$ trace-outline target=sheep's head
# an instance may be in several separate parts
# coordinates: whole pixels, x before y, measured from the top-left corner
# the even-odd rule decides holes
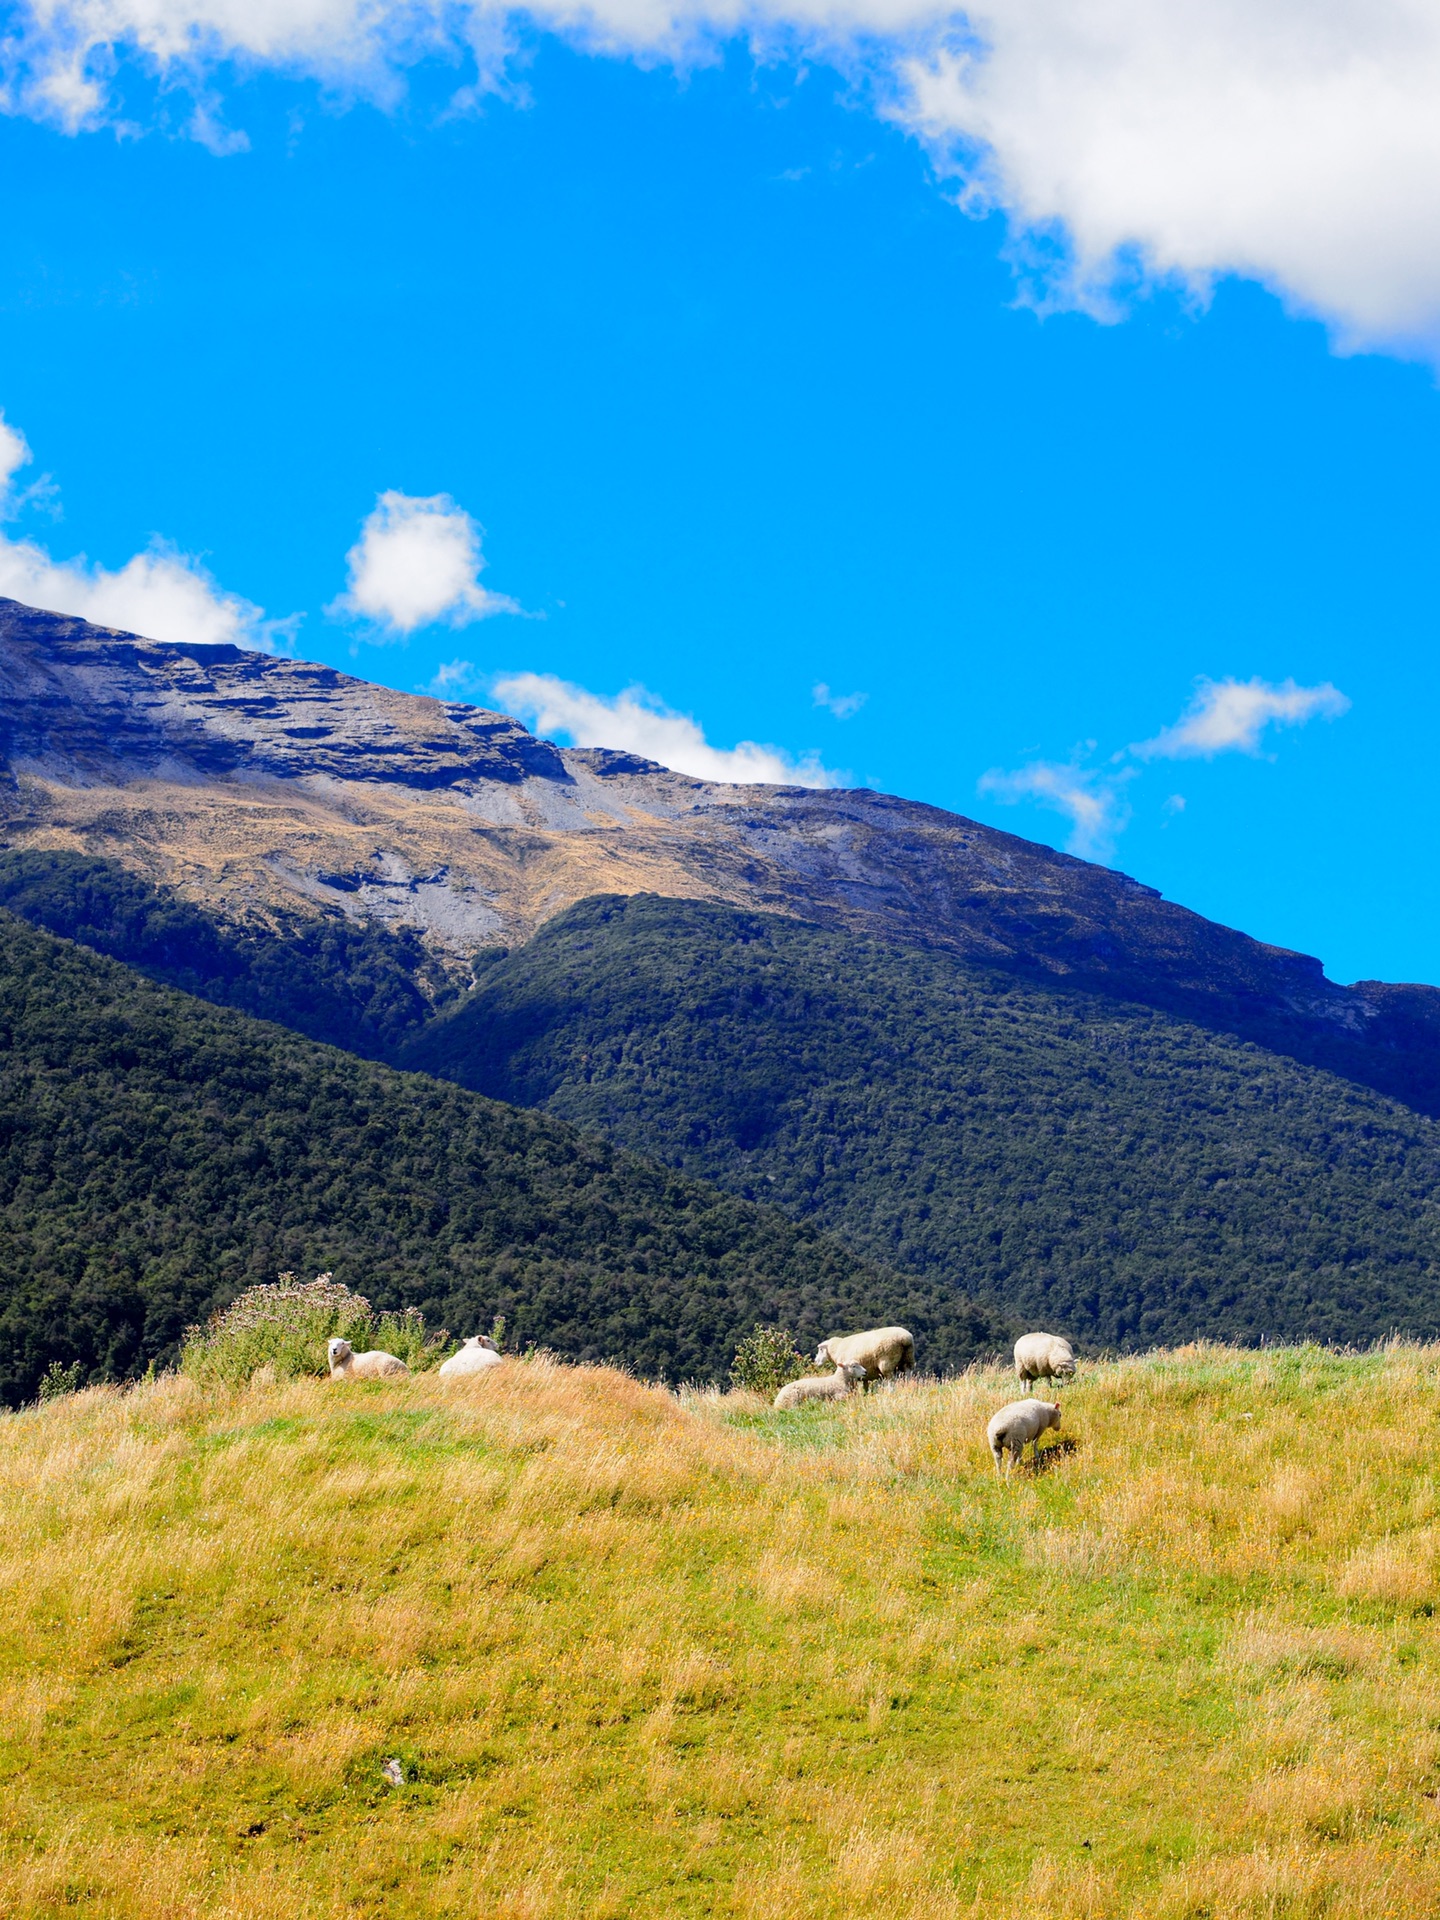
[[[830,1342],[827,1340],[822,1342],[817,1349],[814,1358],[814,1364],[822,1364],[831,1361],[830,1348]]]
[[[328,1352],[329,1362],[332,1369],[337,1365],[352,1357],[353,1351],[350,1341],[338,1337],[328,1340]]]
[[[863,1365],[855,1364],[843,1364],[838,1370],[852,1388],[862,1384],[867,1376],[867,1370]]]
[[[483,1335],[470,1336],[465,1343],[466,1347],[493,1352],[499,1352],[495,1342],[491,1337]]]
[[[1049,1426],[1058,1428],[1061,1423],[1061,1408],[1058,1402],[1049,1403]]]

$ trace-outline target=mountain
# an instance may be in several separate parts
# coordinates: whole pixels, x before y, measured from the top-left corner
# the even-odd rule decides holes
[[[872,1257],[1000,1301],[1016,1315],[1094,1343],[1134,1348],[1193,1339],[1370,1341],[1400,1330],[1440,1337],[1440,1124],[1338,1076],[1139,1004],[1009,977],[949,954],[719,906],[649,897],[587,901],[552,920],[523,947],[492,965],[467,1001],[423,1030],[400,1059],[502,1098],[557,1114],[739,1193],[764,1196]]]
[[[539,926],[587,896],[652,893],[774,913],[907,945],[939,949],[1000,972],[1158,1008],[1335,1071],[1429,1112],[1440,1112],[1440,993],[1428,986],[1334,985],[1319,962],[1206,921],[1127,877],[923,804],[872,792],[724,785],[687,778],[626,754],[557,749],[503,714],[368,685],[324,667],[218,646],[165,646],[0,600],[0,749],[9,777],[0,812],[0,842],[12,849],[105,857],[216,921],[273,933],[324,917],[419,938],[434,974],[465,986],[477,952],[522,944]],[[417,989],[435,1006],[439,991],[416,966]]]
[[[816,1229],[639,1158],[553,1118],[520,1112],[414,1073],[399,1073],[238,1012],[218,1009],[0,914],[0,1402],[22,1404],[52,1361],[79,1362],[88,1379],[123,1378],[171,1355],[186,1326],[251,1282],[324,1267],[384,1307],[419,1306],[431,1322],[473,1332],[503,1311],[516,1343],[540,1342],[571,1358],[610,1357],[669,1379],[723,1377],[737,1341],[758,1320],[784,1320],[806,1339],[845,1325],[903,1318],[915,1325],[925,1365],[951,1368],[1004,1341],[1004,1328],[941,1280],[911,1280],[883,1270]]]
[[[186,994],[593,1129],[741,1202],[773,1201],[810,1234],[839,1234],[870,1288],[878,1264],[923,1276],[908,1308],[938,1332],[959,1289],[1098,1343],[1131,1346],[1194,1336],[1366,1339],[1440,1332],[1432,1194],[1440,1190],[1440,993],[1427,986],[1330,983],[1319,963],[1204,920],[1128,878],[937,809],[883,794],[707,784],[619,753],[558,749],[505,715],[374,687],[323,667],[221,647],[168,647],[0,602],[1,907]],[[816,1293],[787,1255],[764,1286],[752,1261],[742,1310],[709,1305],[671,1346],[614,1303],[637,1283],[619,1251],[591,1261],[577,1220],[562,1258],[589,1262],[578,1304],[541,1290],[535,1324],[566,1351],[622,1353],[650,1371],[715,1373],[730,1334],[761,1300],[810,1331]],[[493,1310],[489,1240],[473,1256],[457,1242],[426,1299]],[[302,1206],[303,1258],[261,1231],[254,1270],[342,1262]],[[962,1299],[947,1358],[988,1339]],[[355,1207],[368,1219],[388,1175],[370,1160]],[[376,1081],[404,1114],[430,1081]],[[197,1268],[201,1293],[222,1286],[218,1240]],[[175,1330],[163,1311],[132,1353],[159,1351]],[[411,1286],[421,1243],[410,1240],[390,1278]],[[706,1274],[688,1242],[674,1269],[689,1287]],[[70,1269],[80,1272],[81,1214],[72,1214]],[[244,1239],[238,1200],[216,1232]]]

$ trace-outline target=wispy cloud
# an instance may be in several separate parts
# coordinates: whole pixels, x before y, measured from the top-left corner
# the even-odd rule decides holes
[[[40,475],[23,488],[17,487],[14,476],[32,461],[32,454],[24,434],[4,417],[0,410],[0,519],[12,519],[27,508],[38,507],[53,514],[58,513],[58,490],[49,474]]]
[[[1330,683],[1304,688],[1291,679],[1275,685],[1259,679],[1215,681],[1202,677],[1181,719],[1152,738],[1115,753],[1104,770],[1086,766],[1078,750],[1067,762],[1033,761],[1016,770],[992,769],[980,777],[977,790],[1009,804],[1029,800],[1058,813],[1072,821],[1068,850],[1082,857],[1108,860],[1133,814],[1126,789],[1142,768],[1125,762],[1210,757],[1229,751],[1258,755],[1266,727],[1273,725],[1300,725],[1315,717],[1335,718],[1349,710],[1351,702]],[[1164,825],[1185,811],[1186,797],[1172,792],[1160,808]],[[1097,743],[1088,741],[1084,751],[1093,752]]]
[[[1229,751],[1258,755],[1265,729],[1272,724],[1296,726],[1317,717],[1336,718],[1350,709],[1350,700],[1329,682],[1305,688],[1291,679],[1274,685],[1260,679],[1211,681],[1202,677],[1187,708],[1178,721],[1149,740],[1132,744],[1128,751],[1140,760],[1210,757]]]
[[[1113,855],[1116,839],[1130,820],[1131,810],[1123,789],[1136,771],[1102,772],[1088,769],[1074,759],[1067,762],[1036,761],[1011,772],[994,768],[980,777],[979,790],[1009,804],[1029,800],[1066,817],[1072,824],[1066,850],[1082,858],[1105,861]]]
[[[15,474],[32,459],[31,451],[23,433],[6,420],[4,414],[0,410],[0,513],[9,512],[13,496],[13,482]]]
[[[444,699],[461,698],[486,689],[489,677],[471,661],[458,658],[439,665],[428,682],[418,685],[417,690]]]
[[[827,683],[819,682],[812,689],[812,699],[815,706],[829,711],[835,719],[843,721],[851,717],[863,707],[869,697],[867,692],[855,692],[844,695],[835,695]]]
[[[418,627],[442,621],[457,627],[498,614],[522,612],[517,602],[480,585],[480,575],[486,565],[482,549],[483,528],[446,494],[418,498],[390,489],[379,496],[347,558],[350,585],[326,611],[335,617],[357,616],[371,622],[382,636],[405,638]]]
[[[562,735],[577,747],[603,747],[630,752],[696,778],[727,783],[763,783],[825,788],[842,785],[841,775],[823,766],[814,752],[795,759],[776,747],[741,740],[734,748],[713,747],[694,718],[675,712],[642,687],[631,687],[610,699],[549,675],[526,672],[503,675],[494,682],[493,697],[545,735]]]

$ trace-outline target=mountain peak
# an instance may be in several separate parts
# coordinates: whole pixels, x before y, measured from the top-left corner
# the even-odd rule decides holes
[[[724,903],[944,949],[984,963],[1171,1009],[1327,1062],[1406,1098],[1440,1103],[1440,994],[1426,987],[1344,989],[1326,980],[1321,962],[1205,920],[1129,877],[923,803],[865,789],[827,790],[704,782],[623,751],[560,749],[506,714],[385,688],[314,663],[219,647],[168,645],[0,600],[0,745],[11,779],[0,806],[0,836],[8,847],[101,854],[227,918],[319,911],[418,931],[450,964],[487,945],[513,945],[583,897],[648,893]]]

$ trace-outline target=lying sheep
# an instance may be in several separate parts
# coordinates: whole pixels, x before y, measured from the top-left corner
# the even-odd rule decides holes
[[[478,1374],[505,1363],[494,1342],[488,1336],[478,1335],[467,1338],[459,1350],[442,1363],[438,1371],[439,1378],[453,1378]]]
[[[806,1377],[789,1382],[778,1391],[773,1404],[778,1409],[792,1409],[813,1400],[836,1400],[846,1397],[866,1378],[864,1366],[841,1364],[834,1373],[824,1376]]]
[[[355,1354],[349,1341],[333,1337],[328,1344],[331,1379],[398,1377],[408,1375],[409,1367],[396,1356],[377,1350]]]
[[[1003,1471],[1002,1456],[1008,1452],[1011,1465],[1020,1462],[1026,1443],[1033,1441],[1050,1428],[1058,1428],[1061,1420],[1060,1404],[1032,1398],[1008,1404],[996,1413],[988,1423],[987,1436],[998,1474]]]
[[[914,1340],[910,1332],[903,1327],[893,1326],[845,1336],[832,1336],[821,1343],[814,1356],[816,1364],[828,1362],[834,1366],[860,1366],[866,1379],[886,1378],[914,1367]]]
[[[1060,1336],[1037,1332],[1024,1335],[1014,1345],[1014,1363],[1017,1376],[1022,1384],[1037,1380],[1042,1377],[1073,1379],[1076,1368],[1075,1356],[1069,1342]]]

